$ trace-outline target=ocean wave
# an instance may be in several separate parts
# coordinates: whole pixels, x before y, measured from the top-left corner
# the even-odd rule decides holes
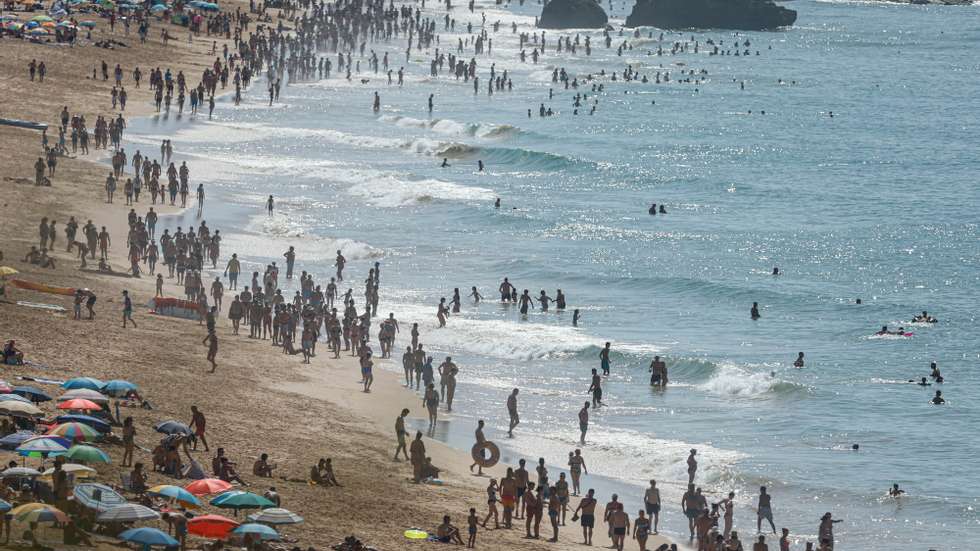
[[[705,382],[695,385],[695,389],[722,396],[730,396],[748,398],[753,398],[789,395],[805,389],[800,385],[780,379],[770,372],[753,372],[733,364],[720,364],[714,374]]]
[[[474,202],[485,202],[493,200],[494,194],[492,190],[480,187],[461,185],[434,179],[411,181],[401,179],[391,174],[381,174],[369,179],[365,179],[347,189],[349,194],[363,198],[373,205],[383,207],[397,207],[436,200]]]
[[[297,259],[302,263],[332,260],[336,250],[341,250],[349,260],[380,258],[384,254],[382,250],[362,242],[350,239],[321,236],[310,233],[297,221],[287,216],[270,217],[263,215],[251,217],[243,232],[223,234],[222,249],[228,254],[237,253],[244,264],[262,258],[262,265],[267,261],[281,261],[283,253],[291,246],[296,247]]]

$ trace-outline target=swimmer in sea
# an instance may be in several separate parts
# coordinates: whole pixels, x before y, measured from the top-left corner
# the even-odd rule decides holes
[[[753,303],[752,307],[750,311],[750,315],[752,320],[756,320],[760,319],[761,315],[760,315],[757,302],[753,302]]]
[[[942,396],[942,391],[937,390],[935,396],[931,399],[931,403],[935,405],[943,405],[946,403],[944,398]]]
[[[603,373],[603,375],[610,375],[610,363],[609,354],[611,350],[611,343],[606,341],[604,348],[600,352],[599,356]]]
[[[484,164],[482,160],[478,160],[478,170],[479,172],[483,172],[484,170]]]
[[[501,297],[501,302],[511,302],[511,292],[513,289],[513,285],[509,282],[508,278],[505,277],[503,282],[499,285],[499,290]]]
[[[494,207],[497,209],[501,208],[500,207],[500,198],[496,198],[494,203]]]
[[[773,276],[778,276],[780,275],[778,267],[774,267],[772,273]]]
[[[451,166],[448,162],[448,158],[444,158],[440,166],[442,168],[446,168]]]
[[[475,286],[471,287],[471,292],[469,296],[474,299],[474,304],[479,304],[480,300],[484,297],[480,294]]]
[[[578,322],[580,318],[580,310],[576,308],[573,312],[573,317],[572,324],[575,328],[576,327],[578,326]]]
[[[662,214],[666,214],[665,206],[662,204],[660,204],[659,207],[659,213]]]
[[[890,331],[889,330],[887,325],[883,326],[882,326],[881,330],[875,333],[875,335],[888,335],[897,334]]]
[[[556,310],[565,310],[566,306],[566,302],[565,297],[561,289],[556,289],[556,297],[554,301],[556,305]]]
[[[944,382],[944,379],[938,367],[936,362],[931,362],[931,370],[930,377],[934,379],[938,383]]]
[[[804,366],[804,355],[803,351],[798,353],[798,358],[793,362],[794,367],[799,368],[803,368]]]
[[[916,384],[919,386],[931,386],[931,383],[928,383],[926,378],[922,377],[920,381]],[[909,381],[912,382],[914,381]]]
[[[899,497],[907,492],[899,488],[899,484],[895,483],[889,491],[888,494],[891,497]]]
[[[929,315],[926,311],[922,311],[921,315],[915,316],[912,321],[914,323],[937,323],[938,320]]]
[[[649,215],[656,215],[657,213],[657,206],[654,202],[648,210]]]
[[[518,301],[520,309],[520,313],[527,316],[529,307],[534,309],[533,299],[529,296],[529,292],[526,288]]]

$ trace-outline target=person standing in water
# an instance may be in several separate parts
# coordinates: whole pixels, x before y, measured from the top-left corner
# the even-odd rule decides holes
[[[697,461],[695,457],[697,453],[697,449],[691,449],[689,456],[687,459],[689,482],[689,484],[693,484],[696,474],[698,466]]]
[[[752,320],[757,320],[761,318],[761,316],[759,312],[758,303],[754,301],[750,311],[750,315]]]
[[[270,195],[267,200],[266,204],[267,210],[267,212],[269,216],[273,216],[274,214],[274,199],[273,195]]]
[[[757,531],[761,533],[761,524],[763,519],[767,520],[771,527],[773,534],[777,534],[773,519],[771,504],[771,496],[767,492],[767,488],[763,485],[760,489],[760,494],[758,500]]]
[[[584,406],[579,412],[578,416],[580,428],[580,445],[585,446],[585,438],[588,428],[589,420],[589,416],[588,411],[590,404],[589,402],[584,402]]]
[[[603,373],[603,375],[608,376],[610,373],[610,362],[609,355],[611,347],[611,343],[606,341],[604,348],[600,351],[599,356],[601,362],[601,366]]]
[[[656,481],[651,479],[649,488],[646,489],[644,496],[644,501],[646,514],[650,516],[653,521],[653,533],[658,534],[659,516],[661,505],[660,491],[656,486]]]
[[[513,286],[505,276],[503,282],[499,285],[499,290],[501,297],[502,302],[511,302],[511,294]]]
[[[471,292],[469,296],[474,299],[474,304],[479,304],[479,303],[482,299],[483,298],[481,294],[480,294],[475,286],[471,287]]]
[[[508,437],[513,439],[513,431],[520,422],[518,410],[517,396],[519,392],[519,389],[515,388],[507,399],[507,408],[510,420],[509,422]]]
[[[529,308],[534,308],[533,299],[529,296],[529,292],[526,288],[518,301],[519,308],[522,315],[527,316]]]
[[[592,380],[588,392],[592,394],[592,404],[596,409],[602,405],[602,396],[601,379],[596,369],[592,369]]]
[[[336,277],[338,282],[343,281],[343,277],[342,273],[344,268],[346,264],[346,258],[342,254],[341,250],[337,250],[337,255],[335,261],[335,265],[337,269]]]

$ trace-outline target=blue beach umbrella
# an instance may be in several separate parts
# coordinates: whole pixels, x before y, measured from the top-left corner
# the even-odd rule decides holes
[[[58,442],[56,438],[40,436],[26,441],[15,449],[22,455],[31,455],[36,453],[42,456],[51,453],[63,453],[68,451],[68,447]]]
[[[30,431],[20,431],[6,436],[0,439],[0,448],[11,450],[16,448],[28,440],[39,436],[35,433]]]
[[[8,512],[12,509],[12,505],[5,501],[1,499],[0,500],[0,513],[4,513]]]
[[[112,396],[122,396],[131,391],[139,390],[136,384],[123,380],[112,380],[105,383],[103,387],[100,389],[102,393]]]
[[[86,389],[98,391],[106,384],[102,381],[91,377],[78,377],[69,380],[62,384],[62,388],[67,390],[78,389]]]
[[[20,386],[12,388],[12,393],[23,397],[36,403],[53,400],[51,396],[45,392],[35,387],[27,386]]]
[[[180,545],[178,541],[160,530],[154,528],[142,527],[123,531],[118,537],[122,540],[143,545],[145,550],[155,546],[168,547]]]
[[[178,486],[170,485],[159,485],[148,489],[147,494],[165,497],[175,501],[186,507],[200,507],[200,500],[195,496],[185,489]]]
[[[242,535],[249,535],[256,536],[264,540],[276,540],[280,538],[279,534],[273,529],[267,525],[255,523],[248,523],[235,528],[232,532],[233,534]]]
[[[158,423],[154,426],[154,430],[161,433],[170,435],[173,434],[180,434],[188,436],[192,435],[193,431],[185,424],[174,420],[169,420]]]

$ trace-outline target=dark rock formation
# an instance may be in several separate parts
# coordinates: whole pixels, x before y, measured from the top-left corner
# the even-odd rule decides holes
[[[626,21],[626,27],[650,26],[666,29],[686,29],[690,28],[752,30],[768,30],[791,25],[795,22],[797,15],[796,11],[784,8],[775,4],[772,0],[638,0]]]
[[[591,28],[604,28],[609,18],[604,11],[595,0],[552,0],[544,6],[537,27],[548,29]]]

